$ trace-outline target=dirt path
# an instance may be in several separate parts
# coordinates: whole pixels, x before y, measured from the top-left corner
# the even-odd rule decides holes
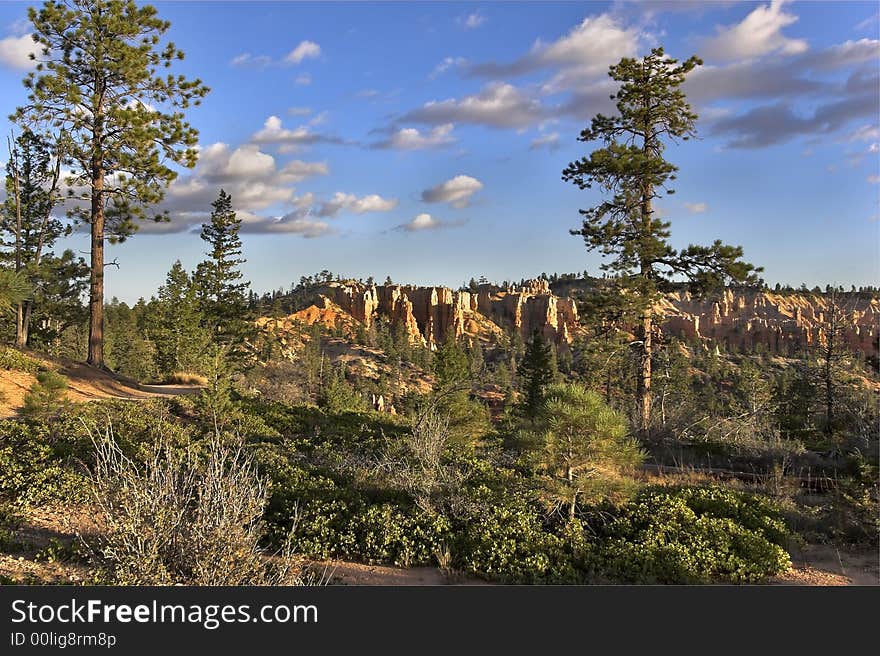
[[[490,585],[485,581],[472,577],[463,576],[434,567],[422,567],[404,568],[380,565],[372,565],[343,561],[318,561],[311,564],[310,569],[316,577],[326,581],[331,585],[386,585],[395,586]]]
[[[81,403],[95,400],[106,399],[142,400],[152,398],[196,394],[203,388],[193,385],[143,385],[121,376],[80,363],[68,361],[41,358],[67,378],[68,386],[67,399],[74,403]],[[36,376],[27,372],[12,370],[0,370],[0,419],[16,417],[24,404],[24,397],[36,380]]]
[[[793,548],[791,553],[793,566],[791,570],[771,580],[772,585],[810,585],[833,586],[849,585],[868,586],[880,586],[880,553],[876,550],[841,550],[832,545],[806,545],[800,548]]]

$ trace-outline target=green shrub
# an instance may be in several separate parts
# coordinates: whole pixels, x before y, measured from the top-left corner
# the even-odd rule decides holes
[[[25,396],[22,411],[23,415],[32,419],[46,420],[60,412],[66,405],[67,378],[53,371],[44,371],[37,374],[37,379]]]
[[[46,365],[14,348],[8,347],[0,346],[0,369],[21,371],[33,374],[36,374],[47,369]]]
[[[64,460],[47,441],[47,429],[41,426],[8,420],[0,422],[0,502],[8,504],[13,510],[54,500],[74,500],[86,498],[86,491],[82,477],[71,469],[64,466]]]
[[[721,581],[736,583],[754,583],[790,568],[790,558],[781,545],[785,537],[785,528],[778,511],[766,500],[752,495],[714,488],[648,489],[621,508],[616,518],[599,529],[599,547],[591,557],[594,567],[605,577],[618,582],[676,584]]]
[[[490,507],[461,526],[461,533],[454,544],[453,559],[457,566],[466,571],[487,578],[507,583],[577,583],[583,578],[575,567],[565,538],[546,530],[537,511],[526,504],[508,503]]]

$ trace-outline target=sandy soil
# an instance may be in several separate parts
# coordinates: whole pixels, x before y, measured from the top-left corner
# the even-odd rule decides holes
[[[379,585],[402,586],[468,585],[489,585],[486,581],[431,567],[400,568],[391,566],[373,565],[343,561],[319,561],[311,564],[309,569],[317,576],[332,585]]]
[[[71,402],[80,403],[100,399],[112,398],[134,400],[198,393],[201,387],[189,385],[141,385],[134,381],[107,371],[93,368],[81,363],[51,359],[30,354],[42,360],[68,379],[67,397]],[[7,370],[0,370],[0,419],[15,417],[23,405],[25,395],[36,380],[35,375],[21,371]]]
[[[805,585],[838,586],[844,585],[875,586],[880,585],[880,553],[876,550],[859,550],[839,549],[832,545],[806,545],[800,548],[794,548],[791,553],[793,566],[791,570],[771,580],[770,583],[776,585]]]

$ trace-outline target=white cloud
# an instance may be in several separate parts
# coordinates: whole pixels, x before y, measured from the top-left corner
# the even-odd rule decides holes
[[[359,98],[364,98],[366,99],[373,98],[379,95],[381,93],[377,90],[373,89],[365,89],[358,91],[355,95]]]
[[[551,132],[537,137],[530,142],[530,149],[535,150],[535,149],[546,148],[550,150],[553,150],[559,147],[559,133],[555,132]]]
[[[177,179],[170,186],[161,207],[170,213],[173,221],[163,224],[143,224],[142,231],[154,233],[174,233],[192,228],[207,220],[211,204],[222,187],[231,195],[234,208],[242,219],[244,232],[264,232],[300,234],[309,237],[328,234],[331,230],[324,224],[309,217],[315,197],[309,193],[297,197],[293,185],[312,176],[329,174],[327,163],[292,160],[279,169],[274,156],[260,151],[256,144],[246,144],[234,149],[220,142],[201,148],[199,162],[191,174]],[[260,216],[256,214],[274,205],[286,205],[296,209],[280,218]]]
[[[252,68],[261,69],[269,66],[272,62],[271,57],[264,55],[253,55],[250,53],[242,53],[233,58],[230,62],[230,65],[237,68]]]
[[[867,181],[871,184],[880,184],[880,175],[870,175],[867,177]]]
[[[872,15],[861,21],[853,28],[856,30],[866,30],[872,27],[880,22],[880,12],[877,12]]]
[[[172,211],[185,212],[198,212],[209,206],[222,186],[232,197],[237,210],[254,211],[264,209],[274,204],[287,202],[293,197],[294,191],[286,180],[279,178],[274,157],[260,151],[256,145],[247,144],[231,151],[227,144],[219,142],[201,149],[198,165],[192,174],[179,178],[172,183],[167,194],[166,201]]]
[[[433,203],[442,202],[449,203],[456,208],[463,208],[468,206],[474,194],[483,188],[483,183],[473,177],[465,175],[458,175],[449,180],[422,192],[421,197],[424,202]]]
[[[279,178],[287,182],[297,183],[307,178],[320,175],[324,176],[329,174],[329,168],[326,162],[306,162],[299,160],[293,160],[285,165],[279,173]]]
[[[481,124],[493,127],[520,128],[537,122],[543,117],[540,105],[536,100],[529,98],[518,89],[510,84],[499,82],[488,83],[478,94],[458,99],[450,99],[425,103],[421,108],[411,111],[401,118],[401,122],[409,121],[432,124],[463,123]]]
[[[275,160],[271,155],[261,152],[257,145],[244,145],[230,152],[228,145],[219,141],[201,150],[199,158],[200,175],[217,182],[243,177],[264,177],[273,173],[275,169]]]
[[[587,17],[567,35],[545,46],[540,40],[533,46],[532,52],[534,57],[543,64],[569,65],[580,67],[585,66],[605,74],[608,63],[617,63],[621,57],[634,55],[639,41],[638,31],[634,28],[625,28],[613,17],[605,13],[596,17]]]
[[[701,214],[707,212],[709,208],[708,204],[704,202],[690,203],[692,202],[684,202],[684,206],[690,213],[695,214]]]
[[[394,131],[388,139],[373,145],[374,148],[404,150],[421,150],[446,146],[456,141],[452,134],[454,124],[448,123],[434,127],[428,132],[424,133],[415,128],[402,128]]]
[[[610,65],[618,62],[622,57],[635,56],[643,36],[637,28],[623,26],[618,18],[608,14],[588,17],[571,29],[569,33],[547,44],[538,39],[527,54],[511,63],[501,64],[492,62],[472,67],[471,72],[496,78],[502,75],[521,75],[539,69],[550,67],[561,67],[570,78],[576,70],[580,76],[605,76]]]
[[[294,79],[295,84],[302,86],[307,86],[311,84],[312,80],[311,75],[307,74],[301,74]]]
[[[877,139],[880,139],[880,127],[874,125],[866,124],[857,128],[845,136],[843,140],[847,142],[862,141],[869,141]]]
[[[292,107],[287,110],[288,115],[293,116],[306,116],[312,113],[312,109],[308,107]]]
[[[462,57],[446,57],[441,63],[437,65],[429,76],[430,79],[435,79],[449,70],[454,67],[464,66],[468,61]]]
[[[292,234],[299,235],[305,238],[315,238],[335,233],[334,229],[326,222],[310,219],[308,213],[298,210],[279,217],[267,217],[253,216],[253,220],[242,220],[241,233],[262,234]]]
[[[34,63],[29,57],[30,53],[39,54],[40,45],[35,44],[30,34],[26,34],[19,37],[11,36],[0,39],[0,66],[10,68],[21,70],[27,70],[33,67]]]
[[[427,213],[420,213],[414,217],[411,221],[399,225],[394,229],[399,231],[412,232],[431,231],[446,228],[457,227],[463,225],[465,221],[443,221]]]
[[[311,118],[308,122],[309,125],[314,126],[320,125],[326,123],[329,113],[328,111],[324,111],[319,114]]]
[[[287,54],[283,60],[285,64],[294,65],[301,63],[305,59],[318,57],[321,53],[321,49],[318,44],[308,40],[304,40],[297,45],[294,49]]]
[[[367,195],[359,198],[355,195],[337,191],[331,199],[322,203],[318,211],[318,217],[334,217],[344,210],[356,214],[362,214],[370,212],[386,212],[395,208],[399,203],[398,199],[386,199],[376,194]]]
[[[249,52],[242,53],[233,58],[230,63],[233,67],[262,69],[275,63],[286,66],[301,64],[305,59],[316,58],[322,53],[319,44],[306,40],[300,43],[282,59],[277,62],[267,55],[254,55]],[[304,74],[297,78],[297,84],[308,84],[312,81],[309,75]]]
[[[303,125],[293,129],[284,128],[281,117],[273,115],[267,118],[262,129],[255,133],[251,138],[252,142],[258,144],[282,144],[288,146],[287,150],[289,150],[316,143],[341,143],[338,138],[313,132]]]
[[[782,29],[798,21],[798,16],[783,11],[784,0],[773,0],[769,5],[760,5],[750,12],[741,22],[731,26],[717,28],[718,34],[704,41],[702,50],[707,57],[725,60],[746,59],[776,52],[786,55],[802,54],[809,49],[806,40],[788,38],[782,34]]]
[[[457,21],[464,29],[475,29],[483,25],[486,22],[487,18],[478,11],[458,18]]]

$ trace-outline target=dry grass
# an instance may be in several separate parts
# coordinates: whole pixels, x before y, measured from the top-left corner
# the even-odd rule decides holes
[[[208,379],[204,376],[199,374],[187,372],[175,372],[166,377],[164,384],[170,384],[189,385],[208,386]]]

